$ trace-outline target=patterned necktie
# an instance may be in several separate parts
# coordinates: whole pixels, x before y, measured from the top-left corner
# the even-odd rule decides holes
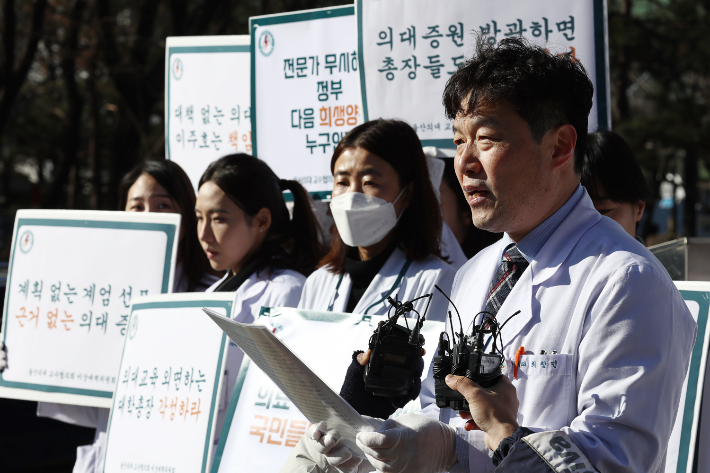
[[[514,243],[507,246],[503,256],[502,261],[492,280],[491,288],[488,295],[485,310],[495,316],[514,287],[518,280],[529,264],[517,248]]]

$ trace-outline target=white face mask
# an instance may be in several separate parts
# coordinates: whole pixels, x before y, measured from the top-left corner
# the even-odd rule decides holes
[[[395,226],[398,220],[393,203],[397,201],[404,191],[404,188],[397,197],[394,202],[390,203],[383,199],[357,192],[347,192],[332,199],[330,207],[339,235],[345,244],[352,247],[368,247],[381,241]]]

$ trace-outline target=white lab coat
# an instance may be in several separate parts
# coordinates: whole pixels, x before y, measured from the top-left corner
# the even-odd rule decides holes
[[[434,294],[426,316],[427,320],[444,321],[448,303],[444,297],[433,286],[438,285],[446,293],[450,290],[455,272],[448,264],[438,258],[430,256],[422,260],[411,260],[405,270],[408,261],[404,252],[397,248],[393,252],[373,280],[354,309],[353,313],[373,315],[386,315],[391,305],[386,300],[388,295],[394,299],[396,295],[400,301],[408,301],[429,293]],[[352,281],[347,273],[340,276],[322,267],[309,276],[304,286],[298,308],[307,310],[345,312],[352,285]],[[414,308],[422,314],[426,306],[426,299],[415,302]]]
[[[600,472],[663,472],[667,444],[675,418],[696,332],[696,325],[681,296],[658,260],[611,219],[599,215],[586,192],[581,200],[553,234],[523,274],[496,316],[502,324],[516,311],[521,310],[502,330],[507,375],[513,380],[515,354],[521,345],[529,355],[522,356],[517,378],[513,381],[519,398],[519,424],[537,430],[561,429],[567,433]],[[452,298],[461,314],[465,331],[478,312],[484,309],[488,288],[503,251],[500,241],[476,255],[456,274]],[[494,471],[481,432],[470,432],[470,472]],[[423,412],[455,425],[464,424],[449,408],[441,412],[432,404],[434,385],[430,369],[422,390]]]
[[[439,205],[441,205],[440,188],[445,168],[444,159],[448,158],[446,151],[435,147],[423,147],[429,173],[430,180]],[[441,252],[444,257],[456,271],[468,260],[465,255],[453,232],[442,218]],[[456,150],[446,150],[451,152]]]
[[[445,293],[449,294],[455,273],[451,266],[438,258],[431,256],[419,261],[412,261],[406,266],[408,260],[404,252],[397,248],[393,252],[373,280],[354,309],[353,313],[376,315],[385,315],[390,307],[386,300],[387,295],[397,296],[400,301],[408,301],[429,293],[434,294],[426,316],[427,320],[444,321],[449,302],[433,286],[438,285]],[[333,273],[324,268],[320,268],[309,277],[306,281],[298,308],[309,310],[344,312],[346,307],[352,286],[352,281],[347,273],[342,276]],[[317,473],[335,473],[336,469],[329,466],[324,456],[309,450],[308,444],[301,441],[297,445],[286,463],[280,471],[284,473]],[[426,300],[416,301],[414,308],[422,314],[426,304]]]

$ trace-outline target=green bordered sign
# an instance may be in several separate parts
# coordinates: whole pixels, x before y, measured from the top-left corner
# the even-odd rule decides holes
[[[695,472],[701,445],[707,445],[708,439],[701,439],[699,435],[702,416],[703,394],[707,369],[707,358],[710,347],[710,332],[708,324],[708,316],[710,312],[710,282],[686,282],[682,281],[675,283],[698,325],[698,329],[695,344],[692,351],[684,395],[681,399],[678,413],[668,446],[666,471],[675,471],[679,473]],[[671,468],[675,464],[677,468]]]
[[[554,0],[531,2],[524,0],[501,0],[494,2],[482,0],[451,0],[443,9],[437,0],[356,0],[358,37],[358,55],[363,107],[365,120],[380,118],[402,118],[413,126],[424,146],[451,147],[453,134],[442,105],[442,94],[447,80],[460,64],[473,53],[476,35],[483,34],[489,43],[496,43],[504,38],[522,36],[555,52],[570,52],[583,63],[595,87],[594,105],[589,120],[589,131],[611,129],[606,2],[602,0],[588,0],[562,3]]]
[[[310,423],[298,409],[254,363],[245,357],[235,385],[218,445],[211,473],[222,473],[234,471],[279,471],[294,447]],[[386,316],[376,316],[329,312],[310,311],[288,308],[262,308],[261,315],[256,323],[266,326],[323,380],[336,392],[340,390],[353,351],[365,347],[376,326]],[[426,321],[422,329],[426,342],[425,367],[429,364],[436,349],[439,334],[444,328],[444,323]],[[418,399],[405,406],[405,412],[418,411],[420,407]],[[394,415],[402,414],[402,409]]]
[[[128,316],[132,299],[141,295],[166,293],[172,290],[180,217],[176,214],[118,212],[21,210],[17,213],[8,273],[3,322],[2,340],[7,348],[8,368],[0,374],[0,397],[105,407],[110,406],[120,355],[127,329]]]
[[[253,150],[259,158],[267,162],[280,178],[297,180],[318,200],[330,198],[333,185],[330,163],[334,149],[347,132],[364,121],[360,101],[356,30],[353,5],[282,14],[254,17],[250,18],[251,49],[251,97]],[[292,199],[289,193],[285,199]]]
[[[250,41],[248,35],[235,36],[168,37],[166,47],[165,78],[165,140],[166,158],[176,162],[186,171],[196,189],[202,173],[212,161],[229,154],[239,152],[252,154],[250,79]]]
[[[228,346],[228,340],[222,331],[203,314],[202,307],[208,307],[226,317],[232,317],[235,293],[189,293],[140,298],[133,304],[129,320],[130,334],[124,345],[107,434],[106,447],[102,472],[108,473],[119,472],[127,469],[142,471],[205,472],[209,470],[224,375]]]

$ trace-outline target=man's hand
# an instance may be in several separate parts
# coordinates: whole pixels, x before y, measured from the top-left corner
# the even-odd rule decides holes
[[[357,444],[362,450],[371,464],[375,467],[378,472],[387,473],[439,473],[448,471],[457,460],[455,442],[456,435],[453,427],[427,417],[416,414],[406,414],[394,419],[389,419],[383,423],[378,432],[362,432],[357,435]]]
[[[481,430],[485,432],[485,441],[488,448],[495,451],[502,440],[515,432],[519,426],[517,422],[517,413],[519,404],[515,388],[507,377],[503,376],[496,385],[489,389],[485,389],[464,376],[447,375],[446,383],[452,390],[457,391],[464,396],[469,404],[470,413],[464,412],[459,413],[461,417],[468,420],[465,426],[465,430]]]

